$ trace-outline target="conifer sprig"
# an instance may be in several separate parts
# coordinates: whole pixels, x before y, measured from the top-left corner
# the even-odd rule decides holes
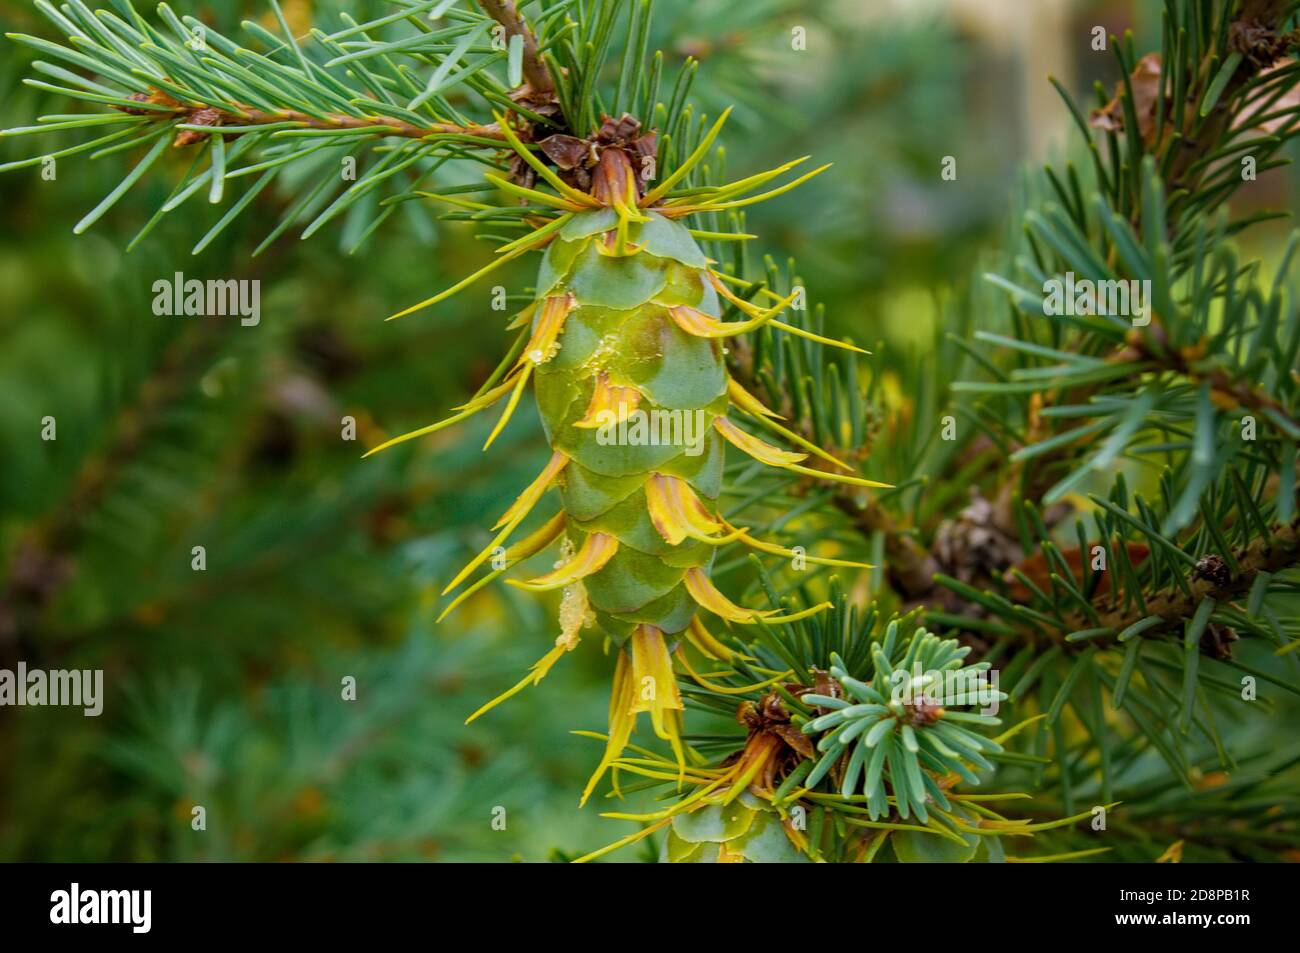
[[[51,116],[3,135],[94,134],[49,156],[139,154],[136,165],[77,226],[88,229],[159,165],[170,145],[193,151],[195,160],[136,241],[197,193],[230,209],[195,247],[200,251],[274,183],[296,194],[263,247],[297,223],[307,238],[340,216],[365,213],[351,232],[362,240],[402,206],[487,226],[497,247],[491,264],[393,316],[428,309],[535,250],[544,256],[512,348],[480,390],[446,419],[378,443],[373,454],[500,407],[486,445],[496,442],[530,390],[536,391],[552,455],[500,519],[491,542],[446,585],[444,615],[525,560],[558,543],[560,564],[513,587],[563,593],[559,638],[519,682],[470,718],[541,680],[597,620],[615,662],[609,729],[584,801],[607,774],[615,793],[659,789],[664,806],[611,816],[644,825],[608,850],[660,834],[666,859],[858,860],[1003,859],[1002,835],[1043,834],[1051,859],[1097,855],[1077,822],[1148,790],[1132,770],[1163,764],[1169,786],[1191,789],[1206,768],[1259,770],[1260,755],[1222,727],[1240,714],[1245,682],[1300,695],[1287,655],[1300,643],[1300,624],[1276,599],[1296,592],[1300,324],[1290,277],[1294,239],[1269,283],[1233,249],[1234,238],[1267,215],[1231,220],[1223,209],[1244,180],[1275,165],[1298,128],[1295,2],[1278,0],[1169,0],[1161,52],[1138,58],[1134,37],[1110,38],[1120,80],[1088,116],[1065,95],[1085,140],[1088,164],[1048,170],[1030,183],[1019,230],[985,284],[947,308],[930,366],[907,372],[905,394],[808,299],[795,267],[749,261],[745,209],[824,172],[797,159],[730,181],[719,144],[729,110],[707,117],[690,104],[693,60],[669,83],[651,46],[651,3],[401,0],[392,14],[295,37],[274,0],[275,31],[245,23],[248,47],[162,5],[151,22],[122,0],[107,11],[37,2],[67,43],[14,36],[43,55],[31,86],[87,103],[95,112]],[[1000,671],[1017,724],[994,738],[990,722],[946,706],[892,703],[882,680],[916,659],[937,670]],[[705,460],[593,446],[596,419],[638,408],[699,412],[707,421]],[[1143,289],[1144,306],[1109,308],[1062,293],[1063,312],[1046,313],[1048,288],[1076,280],[1113,291]],[[736,719],[744,733],[688,730],[686,711]],[[641,712],[672,755],[637,746],[631,736]],[[1204,808],[1161,787],[1161,804],[1201,821]],[[1041,793],[1012,820],[989,804]],[[849,599],[827,571],[861,568]],[[1140,826],[1127,819],[1121,853],[1145,847]],[[455,167],[483,172],[482,183],[443,179]],[[1260,843],[1287,843],[1287,816]],[[710,616],[738,625],[732,633],[711,632]],[[337,165],[350,160],[362,167],[340,183]],[[237,199],[226,186],[257,176]],[[1267,790],[1246,771],[1242,791]],[[1216,850],[1218,833],[1192,824]],[[730,838],[713,833],[743,815]],[[1247,717],[1275,710],[1263,697]]]

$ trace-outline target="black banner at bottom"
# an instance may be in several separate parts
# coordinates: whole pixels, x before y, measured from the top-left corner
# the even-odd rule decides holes
[[[1289,865],[932,865],[928,868],[881,865],[851,869],[818,865],[713,874],[622,864],[612,880],[608,864],[545,870],[542,865],[434,865],[50,864],[0,866],[0,928],[7,939],[36,935],[132,943],[152,940],[272,938],[337,941],[395,928],[452,930],[462,943],[466,931],[482,942],[552,936],[562,925],[596,939],[601,921],[623,932],[651,916],[661,937],[672,936],[671,917],[722,916],[736,924],[768,923],[774,930],[809,928],[817,910],[836,911],[864,938],[910,942],[958,936],[1013,936],[1031,924],[1072,940],[1099,935],[1138,934],[1183,943],[1194,934],[1229,943],[1247,931],[1284,929],[1294,911],[1294,882]]]

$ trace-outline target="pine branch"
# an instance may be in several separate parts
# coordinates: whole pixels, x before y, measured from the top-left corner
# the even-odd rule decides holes
[[[1141,156],[1153,157],[1172,199],[1168,217],[1168,237],[1176,237],[1178,223],[1184,216],[1202,213],[1224,202],[1241,182],[1228,180],[1207,188],[1207,181],[1224,169],[1212,160],[1230,156],[1224,145],[1249,131],[1246,98],[1272,81],[1269,71],[1295,48],[1297,35],[1282,29],[1296,9],[1292,3],[1269,0],[1229,0],[1210,17],[1173,6],[1168,9],[1165,49],[1134,62],[1131,47],[1112,35],[1109,41],[1122,74],[1112,100],[1092,112],[1088,125],[1105,133],[1111,157],[1124,156],[1106,170],[1098,148],[1091,151],[1100,179],[1108,188],[1109,196],[1136,228],[1142,220]],[[1300,118],[1291,106],[1273,119],[1281,133],[1272,141],[1260,140],[1252,150],[1262,163],[1294,129]],[[1081,113],[1058,83],[1057,87],[1082,126]],[[1270,92],[1269,103],[1282,98],[1291,81]]]
[[[175,145],[183,146],[198,142],[225,127],[235,127],[242,131],[259,126],[347,132],[371,131],[376,137],[397,137],[424,141],[436,136],[463,136],[478,139],[505,141],[497,123],[484,125],[437,122],[418,124],[377,115],[348,115],[328,112],[314,115],[291,109],[262,110],[242,103],[211,104],[178,102],[163,92],[156,90],[149,94],[132,94],[131,100],[163,108],[149,111],[128,106],[117,106],[120,111],[133,115],[148,116],[162,121],[180,119]]]
[[[1128,333],[1126,346],[1108,357],[1108,362],[1124,365],[1126,373],[1164,372],[1178,376],[1193,384],[1208,383],[1217,406],[1232,408],[1240,407],[1271,420],[1287,434],[1300,437],[1300,422],[1283,403],[1256,382],[1218,365],[1202,366],[1203,357],[1213,353],[1214,345],[1209,336],[1203,336],[1182,347],[1171,347],[1170,336],[1159,317],[1153,317],[1148,328]],[[1070,399],[1075,401],[1078,396],[1088,396],[1073,394]]]
[[[918,533],[904,531],[886,507],[877,501],[869,501],[864,504],[851,493],[835,493],[834,502],[836,507],[849,518],[863,536],[869,539],[878,533],[883,534],[887,576],[891,584],[907,603],[923,602],[935,590],[935,577],[939,570],[939,564],[918,538]]]
[[[510,0],[477,0],[484,11],[504,27],[509,37],[520,37],[522,44],[522,72],[532,93],[544,97],[554,92],[555,86],[549,70],[541,56],[536,38],[523,16]]]
[[[1232,554],[1238,571],[1231,573],[1217,567],[1224,566],[1223,558],[1212,554],[1202,558],[1187,576],[1186,585],[1173,586],[1145,595],[1145,610],[1136,611],[1116,606],[1105,597],[1095,600],[1096,615],[1091,617],[1079,612],[1068,615],[1064,631],[1075,632],[1092,628],[1109,630],[1117,636],[1144,619],[1158,616],[1159,622],[1144,627],[1141,634],[1145,638],[1176,632],[1207,598],[1218,604],[1226,604],[1250,592],[1264,574],[1270,575],[1300,566],[1300,517],[1289,524],[1274,528],[1269,535],[1255,538]],[[1208,646],[1207,654],[1214,654],[1213,646]]]
[[[1174,189],[1166,201],[1158,170],[1169,170],[1175,155],[1203,157],[1222,152],[1223,141],[1241,133],[1245,94],[1292,45],[1293,36],[1277,32],[1292,12],[1288,5],[1244,3],[1235,13],[1228,4],[1219,11],[1220,22],[1198,21],[1194,28],[1205,38],[1200,59],[1178,60],[1169,49],[1155,71],[1133,67],[1126,45],[1112,41],[1125,76],[1112,103],[1094,113],[1092,125],[1106,133],[1114,160],[1108,167],[1092,146],[1100,190],[1090,209],[1072,167],[1067,189],[1049,168],[1048,179],[1061,206],[1042,203],[1028,214],[1026,254],[1016,260],[1032,284],[1069,269],[1095,282],[1136,279],[1152,283],[1149,326],[1125,330],[1114,316],[1065,316],[1044,334],[1029,320],[1044,314],[1040,294],[996,276],[991,279],[1013,293],[1015,338],[980,332],[975,336],[1017,352],[1017,361],[996,368],[996,382],[961,382],[953,388],[960,394],[984,394],[1001,409],[985,414],[989,430],[998,427],[1012,462],[989,495],[993,502],[989,530],[1015,540],[1017,499],[1058,501],[1089,474],[1131,451],[1147,428],[1166,429],[1158,414],[1183,413],[1178,388],[1205,388],[1200,408],[1193,408],[1198,448],[1213,445],[1217,412],[1260,414],[1274,430],[1260,449],[1284,475],[1289,466],[1285,444],[1300,437],[1291,372],[1295,345],[1270,317],[1253,323],[1254,305],[1247,305],[1253,275],[1223,256],[1229,230],[1206,227],[1204,207],[1181,229],[1173,225],[1189,193]],[[1218,35],[1238,53],[1210,100],[1209,89],[1221,51],[1209,41]],[[1228,461],[1199,449],[1196,478],[1202,485]],[[1216,297],[1226,303],[1227,326],[1211,329],[1209,316]],[[1194,275],[1193,293],[1175,302],[1171,288],[1186,275]],[[1019,431],[1007,425],[1006,402],[1019,406]],[[1268,148],[1295,135],[1294,119],[1280,129]],[[1274,83],[1279,97],[1295,84],[1294,70]],[[1169,519],[1186,522],[1192,512],[1189,498]],[[1112,439],[1084,460],[1107,429],[1113,429]],[[994,578],[1010,563],[987,567]],[[1241,180],[1225,183],[1224,200]],[[1238,343],[1250,332],[1248,352]],[[1172,254],[1168,241],[1184,251]]]
[[[1205,85],[1197,110],[1184,110],[1170,123],[1172,156],[1162,162],[1171,191],[1183,188],[1190,197],[1197,193],[1211,168],[1203,162],[1232,132],[1241,112],[1239,99],[1266,71],[1290,52],[1300,40],[1294,33],[1283,32],[1283,27],[1294,11],[1294,5],[1278,0],[1244,0],[1228,27],[1226,54],[1221,60],[1218,51],[1208,51],[1195,76]],[[1171,231],[1176,225],[1177,216],[1170,218]]]

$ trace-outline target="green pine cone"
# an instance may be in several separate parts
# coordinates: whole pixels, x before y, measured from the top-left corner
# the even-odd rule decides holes
[[[710,512],[716,511],[724,455],[721,436],[711,426],[729,407],[721,340],[693,336],[680,329],[668,309],[687,305],[715,319],[720,315],[718,296],[705,274],[706,259],[684,226],[652,213],[648,222],[631,224],[626,242],[637,252],[615,257],[606,236],[617,221],[612,209],[576,214],[549,247],[538,274],[539,298],[567,297],[570,307],[555,355],[536,367],[535,390],[542,422],[553,449],[570,457],[559,479],[569,542],[580,552],[593,533],[616,539],[618,548],[602,567],[582,580],[599,629],[622,645],[641,623],[670,635],[684,631],[694,616],[697,605],[685,588],[684,575],[694,567],[707,574],[716,547],[688,537],[673,544],[654,524],[647,500],[647,481],[657,474],[684,482]],[[536,330],[545,309],[539,308],[533,324]]]
[[[559,540],[560,559],[551,573],[511,584],[530,591],[563,590],[557,642],[522,681],[472,715],[471,720],[530,684],[537,684],[560,658],[579,644],[581,630],[595,628],[618,647],[606,750],[582,800],[626,747],[639,712],[649,712],[655,733],[670,743],[684,772],[685,754],[680,741],[681,700],[672,657],[683,637],[710,659],[728,660],[734,654],[708,633],[701,609],[730,622],[793,620],[824,609],[827,603],[789,616],[734,605],[713,586],[709,575],[718,547],[735,541],[767,553],[794,558],[795,552],[754,538],[721,517],[717,504],[728,442],[760,462],[818,478],[879,487],[777,422],[774,414],[727,375],[723,340],[772,322],[789,333],[835,343],[774,319],[794,301],[757,288],[768,300],[762,305],[736,295],[727,284],[752,285],[714,271],[689,230],[677,220],[698,209],[673,201],[661,205],[672,184],[704,153],[700,150],[656,189],[646,193],[626,130],[637,126],[627,118],[608,125],[591,147],[600,157],[590,176],[591,194],[580,192],[561,180],[506,129],[502,130],[521,159],[560,193],[558,199],[493,177],[498,186],[565,212],[504,248],[496,265],[528,250],[545,248],[534,299],[511,326],[528,326],[527,340],[515,364],[449,420],[390,441],[385,446],[449,425],[509,397],[488,445],[509,420],[531,380],[552,457],[545,468],[500,518],[494,540],[447,585],[451,593],[491,556],[494,570],[458,594],[446,611],[511,566]],[[558,488],[562,511],[507,549],[501,547],[552,487]],[[730,419],[742,415],[818,456],[833,469],[801,467],[809,453],[785,450],[756,438]],[[722,321],[723,298],[744,316],[740,321]],[[809,563],[863,565],[802,555]],[[776,171],[737,186],[753,187]],[[471,279],[415,308],[440,300]]]

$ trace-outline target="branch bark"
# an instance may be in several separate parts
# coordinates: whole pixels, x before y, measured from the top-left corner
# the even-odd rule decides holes
[[[536,38],[523,17],[510,0],[479,0],[479,4],[485,12],[505,28],[509,36],[521,36],[523,44],[523,75],[533,93],[548,94],[554,91],[554,81],[545,63],[541,57]]]
[[[253,126],[289,122],[297,123],[303,128],[326,130],[347,130],[373,128],[376,134],[421,140],[437,135],[462,135],[504,142],[504,137],[497,124],[464,126],[448,123],[433,123],[423,126],[388,117],[360,116],[326,113],[322,117],[291,110],[266,111],[241,104],[219,106],[184,104],[163,93],[156,92],[148,97],[141,94],[131,97],[138,101],[169,108],[170,114],[154,110],[133,110],[127,107],[116,107],[123,111],[137,114],[154,113],[171,116],[186,115],[190,123],[218,128],[226,126]],[[183,129],[176,144],[183,145],[203,139],[204,133]]]
[[[1289,524],[1277,527],[1269,537],[1254,539],[1234,555],[1240,571],[1230,579],[1220,580],[1196,577],[1189,581],[1190,596],[1179,588],[1163,591],[1146,600],[1146,611],[1125,611],[1121,608],[1098,605],[1099,622],[1092,622],[1080,613],[1070,622],[1069,631],[1075,631],[1095,627],[1111,628],[1117,633],[1142,618],[1153,615],[1160,616],[1163,622],[1143,632],[1143,637],[1165,634],[1176,629],[1195,613],[1196,609],[1207,596],[1219,603],[1226,603],[1247,593],[1260,573],[1275,573],[1300,564],[1300,517]]]

